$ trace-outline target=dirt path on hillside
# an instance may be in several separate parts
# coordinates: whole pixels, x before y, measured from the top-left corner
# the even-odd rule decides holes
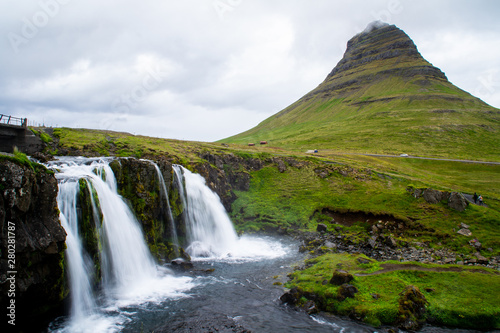
[[[365,274],[359,273],[354,276],[368,276],[377,275],[389,272],[400,270],[426,271],[435,272],[463,272],[463,271],[476,273],[489,274],[500,275],[500,272],[495,272],[495,273],[481,269],[470,269],[458,267],[424,267],[414,264],[381,264],[382,269],[378,271],[371,273]]]
[[[481,206],[488,207],[484,202],[479,202],[479,200],[475,203],[473,199],[473,195],[462,193],[462,194],[464,197],[469,203]]]

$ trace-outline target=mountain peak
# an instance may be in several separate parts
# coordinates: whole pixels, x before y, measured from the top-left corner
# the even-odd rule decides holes
[[[374,21],[368,24],[364,31],[361,33],[369,33],[373,31],[374,30],[388,26],[389,26],[389,24],[381,21],[379,20],[375,21]]]
[[[350,39],[343,57],[321,84],[291,105],[247,131],[231,138],[230,142],[251,142],[268,140],[277,145],[299,149],[314,148],[345,151],[383,153],[403,151],[417,153],[422,150],[437,156],[472,156],[474,149],[498,146],[498,111],[449,82],[443,72],[424,59],[409,36],[396,26],[381,22],[372,22],[364,30]]]
[[[411,63],[414,65],[434,67],[423,58],[418,51],[416,46],[409,36],[402,30],[393,25],[386,24],[380,21],[376,21],[369,24],[364,31],[356,35],[348,41],[346,51],[343,57],[329,75],[329,77],[339,73],[349,71],[372,62],[376,62],[378,67],[382,67],[390,62],[391,67],[395,67],[393,61],[386,62],[386,60],[394,59],[399,64]],[[445,75],[439,69],[434,73],[439,77],[446,79]]]

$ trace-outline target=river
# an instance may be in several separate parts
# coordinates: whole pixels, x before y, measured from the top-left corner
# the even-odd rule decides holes
[[[196,259],[193,263],[194,268],[184,272],[177,271],[168,264],[164,266],[176,276],[172,283],[189,283],[190,289],[176,295],[155,299],[145,295],[143,300],[138,298],[134,300],[135,304],[128,304],[123,300],[115,299],[115,304],[105,303],[100,306],[95,316],[88,322],[77,327],[73,326],[68,329],[66,318],[62,317],[52,323],[49,332],[131,332],[203,332],[203,326],[207,331],[231,332],[238,331],[238,325],[252,332],[376,332],[376,330],[347,320],[318,316],[314,317],[283,304],[278,298],[284,293],[284,287],[279,284],[287,282],[287,274],[303,260],[303,255],[299,253],[297,243],[286,238],[262,237],[242,237],[241,242],[257,246],[265,243],[267,248],[274,252],[274,255],[255,256],[243,258],[231,256],[224,258]]]

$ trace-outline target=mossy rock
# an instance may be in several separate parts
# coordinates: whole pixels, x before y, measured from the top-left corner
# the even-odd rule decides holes
[[[419,288],[413,285],[405,286],[405,289],[398,295],[400,296],[398,302],[399,306],[399,310],[398,317],[399,327],[408,330],[416,330],[420,328],[425,321],[426,307],[429,304],[422,292],[419,289]]]

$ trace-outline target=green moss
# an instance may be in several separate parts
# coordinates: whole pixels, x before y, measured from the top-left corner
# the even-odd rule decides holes
[[[101,226],[102,216],[99,199],[96,191],[86,179],[80,179],[79,183],[78,206],[81,212],[78,225],[79,229],[79,233],[82,240],[82,245],[93,261],[96,274],[96,280],[99,280],[101,276],[101,259],[100,254],[103,246],[100,242],[99,230]]]
[[[371,260],[369,264],[360,265],[357,259],[362,255],[346,254],[326,254],[308,262],[310,267],[302,271],[296,271],[291,274],[291,281],[285,285],[289,288],[300,286],[304,293],[311,293],[321,300],[320,305],[324,310],[331,311],[341,315],[357,314],[360,319],[375,326],[383,324],[394,324],[407,318],[413,310],[406,307],[419,302],[416,298],[401,296],[407,285],[413,285],[422,291],[428,303],[419,304],[427,309],[425,317],[441,325],[474,328],[491,329],[500,328],[500,306],[496,297],[484,297],[484,295],[500,295],[500,276],[493,270],[484,269],[482,274],[476,269],[472,269],[462,266],[463,271],[459,272],[440,271],[441,265],[419,265],[425,268],[436,269],[433,271],[405,270],[403,265],[400,270],[374,275],[366,275],[380,270],[382,263]],[[353,299],[349,298],[340,302],[335,296],[339,287],[321,283],[325,279],[329,280],[334,270],[339,266],[356,276],[352,283],[359,291]]]

